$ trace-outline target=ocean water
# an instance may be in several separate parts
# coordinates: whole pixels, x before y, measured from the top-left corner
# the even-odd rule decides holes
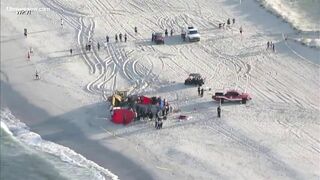
[[[26,125],[12,115],[9,109],[1,109],[0,147],[1,163],[0,179],[7,180],[72,180],[99,180],[110,179],[115,180],[119,178],[109,171],[86,159],[72,150],[68,148],[42,139],[41,136],[30,131]]]
[[[279,15],[292,25],[299,30],[304,31],[320,31],[320,25],[319,21],[320,17],[320,0],[256,0],[259,1],[265,7],[271,11]]]

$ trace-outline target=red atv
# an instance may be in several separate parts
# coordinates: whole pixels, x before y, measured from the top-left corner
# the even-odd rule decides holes
[[[221,101],[221,103],[224,103],[226,101],[236,102],[238,101],[244,104],[249,100],[251,100],[252,99],[248,93],[241,93],[235,90],[230,90],[225,93],[221,92],[216,92],[215,95],[212,96],[212,100],[213,99],[216,101]]]

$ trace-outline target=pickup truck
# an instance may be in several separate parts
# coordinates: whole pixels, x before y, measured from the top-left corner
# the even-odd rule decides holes
[[[247,93],[237,92],[239,91],[234,90],[230,90],[225,93],[221,92],[216,92],[212,97],[213,100],[217,101],[221,101],[221,103],[223,103],[227,101],[231,102],[235,102],[239,101],[241,103],[245,104],[247,101],[252,99],[250,95]]]
[[[200,34],[199,34],[197,29],[191,26],[190,25],[187,29],[186,34],[186,39],[190,42],[200,41]]]

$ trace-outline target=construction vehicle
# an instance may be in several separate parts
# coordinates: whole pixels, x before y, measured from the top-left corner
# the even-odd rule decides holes
[[[116,90],[112,96],[108,97],[108,101],[110,101],[112,106],[115,107],[121,106],[124,102],[126,102],[128,90]]]

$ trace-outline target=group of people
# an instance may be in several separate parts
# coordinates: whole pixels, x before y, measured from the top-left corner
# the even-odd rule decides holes
[[[270,49],[272,49],[273,52],[275,52],[275,46],[273,42],[271,41],[269,42],[268,40],[267,45],[267,50]]]
[[[230,18],[228,18],[226,23],[222,23],[217,24],[219,25],[219,29],[223,27],[224,29],[225,25],[226,24],[228,25],[226,26],[230,26],[231,25],[231,21]],[[235,24],[235,18],[232,19],[232,24]]]
[[[127,35],[125,32],[124,36],[122,33],[119,33],[119,35],[117,34],[115,34],[115,42],[118,42],[118,38],[119,39],[121,43],[123,40],[123,35],[124,37],[124,42],[127,42]],[[109,38],[107,38],[107,43],[109,40]]]
[[[227,27],[230,27],[231,23],[231,19],[229,18],[228,18],[226,23],[222,23],[219,23],[218,25],[219,29],[224,28],[225,28],[225,26],[227,23]],[[241,27],[240,25],[239,31],[242,36],[243,30],[242,25]],[[236,21],[235,18],[232,18],[232,24],[235,24]]]
[[[168,29],[165,29],[165,36],[168,36]],[[170,34],[172,37],[174,32],[172,28],[170,31]]]
[[[203,87],[202,89],[201,86],[198,86],[198,96],[203,97],[204,91]]]
[[[140,104],[139,102],[143,101],[139,99],[137,100],[138,104],[134,105],[135,103],[132,104],[132,107],[136,113],[136,120],[144,119],[147,118],[151,120],[155,119],[155,128],[158,129],[162,128],[163,123],[164,122],[162,121],[167,119],[167,116],[170,110],[170,107],[168,101],[165,99],[160,98],[162,97],[152,97],[151,100],[151,104],[145,105],[147,104]]]

